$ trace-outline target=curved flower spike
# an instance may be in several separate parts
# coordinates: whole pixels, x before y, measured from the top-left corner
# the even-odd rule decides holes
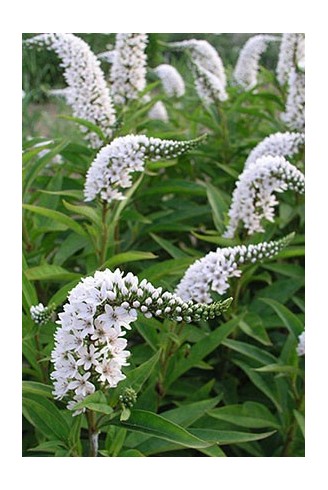
[[[204,135],[194,140],[186,141],[162,140],[158,138],[148,137],[144,135],[127,135],[127,136],[116,138],[108,145],[102,148],[91,165],[87,173],[86,181],[84,190],[85,200],[90,201],[94,199],[98,195],[105,201],[110,203],[114,200],[121,200],[125,198],[119,188],[131,188],[132,182],[130,174],[137,171],[140,172],[144,170],[145,160],[154,161],[164,159],[171,159],[189,151],[200,143],[204,139]]]
[[[281,192],[291,189],[300,194],[304,193],[305,181],[304,174],[282,156],[274,156],[266,155],[257,159],[256,161],[249,164],[239,177],[232,198],[232,202],[228,213],[230,220],[229,224],[223,236],[227,238],[232,238],[241,222],[247,230],[249,235],[258,232],[265,231],[260,222],[265,218],[270,221],[274,221],[274,208],[278,203],[274,193]]]
[[[44,46],[49,49],[53,49],[61,60],[61,65],[64,69],[64,77],[70,90],[66,93],[65,97],[68,104],[72,107],[74,116],[83,119],[87,120],[100,127],[104,135],[109,139],[112,135],[112,129],[116,121],[115,113],[109,91],[99,61],[86,42],[74,35],[69,33],[49,33],[38,35],[24,42],[28,46]],[[94,132],[89,132],[87,128],[81,127],[82,131],[86,132],[85,136],[93,148],[99,148],[102,144],[100,138]]]
[[[162,64],[157,66],[154,70],[154,72],[158,77],[161,80],[164,91],[168,97],[180,97],[184,95],[185,91],[185,86],[184,81],[180,74],[175,67],[168,64]]]
[[[224,86],[219,78],[217,77],[211,72],[207,70],[199,64],[195,62],[194,66],[195,78],[195,85],[199,98],[203,101],[205,105],[209,105],[218,101],[222,102],[228,99],[228,96]]]
[[[111,86],[111,91],[115,104],[122,105],[132,99],[137,99],[140,93],[146,86],[146,69],[147,57],[145,51],[148,40],[147,34],[137,33],[120,33],[116,35],[116,40],[114,52],[112,59],[112,64],[110,76]]]
[[[290,157],[298,152],[300,147],[304,144],[305,137],[304,133],[292,132],[286,132],[284,133],[278,132],[268,136],[261,141],[250,153],[245,163],[244,168],[246,169],[250,164],[254,162],[259,158],[266,155],[275,156],[279,156]]]
[[[292,234],[277,241],[265,242],[254,245],[219,248],[214,252],[211,252],[191,265],[187,270],[176,289],[176,294],[181,297],[184,301],[197,301],[201,303],[208,304],[212,303],[211,290],[223,296],[229,287],[229,279],[233,277],[239,277],[241,274],[240,266],[249,263],[255,263],[272,257],[281,251],[292,239],[294,235]]]
[[[174,293],[163,292],[162,288],[156,288],[145,279],[140,282],[136,276],[131,273],[125,274],[117,268],[114,272],[106,269],[82,280],[70,293],[57,322],[60,326],[55,332],[55,345],[51,357],[54,367],[51,377],[54,381],[54,397],[60,399],[68,397],[68,408],[74,410],[75,405],[98,388],[114,388],[125,377],[121,369],[125,365],[130,354],[126,349],[127,341],[123,336],[137,318],[138,312],[149,318],[153,316],[171,319],[178,322],[214,318],[229,308],[232,299],[207,305],[184,301]]]
[[[279,84],[283,85],[288,82],[290,72],[295,66],[299,69],[304,70],[305,68],[305,53],[304,44],[305,38],[304,34],[290,33],[284,33],[281,41],[278,61],[276,71]]]
[[[262,54],[266,49],[269,42],[279,40],[278,36],[259,34],[261,35],[256,35],[249,38],[241,50],[234,71],[234,77],[237,83],[242,86],[246,90],[250,90],[257,85],[257,76],[259,68],[259,61]]]

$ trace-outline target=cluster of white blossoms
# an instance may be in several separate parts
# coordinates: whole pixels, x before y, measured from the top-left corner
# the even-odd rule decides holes
[[[175,290],[176,294],[185,301],[196,301],[203,304],[208,304],[212,303],[211,290],[223,296],[229,287],[229,279],[233,277],[239,277],[241,274],[240,266],[249,263],[255,263],[272,257],[279,253],[291,240],[293,236],[293,234],[276,241],[265,242],[254,245],[242,245],[233,247],[219,248],[214,252],[210,252],[201,259],[199,259],[189,267]]]
[[[111,143],[100,150],[95,159],[88,170],[84,190],[85,200],[88,201],[94,200],[98,194],[101,199],[109,203],[115,200],[121,200],[125,198],[119,188],[129,188],[132,184],[131,173],[144,171],[145,160],[155,161],[165,159],[172,159],[190,150],[199,144],[203,137],[188,141],[162,140],[158,138],[148,137],[144,135],[128,135],[114,139]]]
[[[149,119],[154,120],[160,120],[164,122],[168,122],[169,118],[166,107],[162,101],[157,101],[152,107],[149,111],[148,114]]]
[[[303,130],[305,126],[305,76],[304,72],[299,71],[295,68],[292,68],[289,74],[288,85],[288,94],[286,103],[285,112],[281,114],[281,118],[286,124],[290,128],[296,130]]]
[[[116,51],[113,49],[111,50],[110,50],[97,54],[98,59],[109,63],[113,63],[116,55]]]
[[[268,136],[261,141],[250,153],[245,163],[244,168],[247,168],[251,163],[256,162],[257,159],[265,155],[290,157],[297,153],[302,145],[304,145],[305,136],[304,133],[294,132],[278,132]]]
[[[155,287],[145,279],[140,282],[136,276],[131,273],[125,274],[117,268],[114,272],[107,269],[103,271],[97,271],[94,275],[83,279],[70,293],[57,322],[60,326],[55,333],[55,345],[50,358],[55,367],[51,377],[54,382],[54,395],[56,399],[69,398],[67,408],[74,410],[77,403],[97,389],[115,388],[125,377],[121,368],[128,365],[127,360],[130,354],[126,349],[127,341],[124,337],[126,330],[131,329],[131,325],[137,318],[138,310],[147,318],[154,316],[169,318],[179,322],[214,318],[229,308],[232,299],[207,305],[184,301],[176,295]],[[75,414],[81,413],[83,409],[76,408]]]
[[[278,80],[281,85],[288,83],[288,94],[286,103],[285,112],[281,114],[281,118],[286,124],[290,128],[294,130],[303,130],[305,125],[305,38],[304,34],[292,33],[285,33],[282,38],[279,55],[279,58],[276,71]]]
[[[112,135],[112,129],[116,121],[115,112],[112,104],[112,100],[99,61],[86,42],[74,35],[69,33],[48,33],[38,35],[30,39],[25,42],[27,46],[31,45],[44,46],[49,49],[53,49],[61,60],[60,66],[64,69],[64,77],[70,90],[65,97],[68,104],[72,107],[74,116],[88,121],[100,127],[104,135],[109,139]],[[103,144],[98,135],[90,131],[82,125],[81,130],[86,133],[86,138],[93,148],[98,148]]]
[[[209,71],[204,68],[200,65],[197,64],[193,67],[196,74],[195,79],[195,86],[197,93],[199,97],[207,106],[214,103],[218,100],[222,102],[228,99],[228,96],[226,92],[225,88],[222,84],[221,80]]]
[[[39,325],[43,325],[47,323],[52,320],[53,314],[55,309],[54,305],[45,306],[41,303],[37,304],[39,305],[32,305],[30,308],[30,313],[31,317],[34,322],[35,323]]]
[[[229,224],[223,236],[227,238],[232,238],[241,222],[250,235],[256,232],[261,232],[265,230],[261,224],[263,219],[274,221],[274,208],[278,203],[274,192],[282,192],[290,189],[298,193],[304,193],[305,181],[303,173],[290,163],[282,156],[276,156],[266,155],[257,159],[256,161],[249,164],[239,177],[232,198],[232,202],[228,214],[230,219]]]
[[[246,90],[250,90],[257,85],[257,76],[258,74],[260,57],[266,49],[268,45],[271,41],[277,41],[279,37],[271,35],[259,34],[249,38],[241,50],[234,70],[234,78],[238,84]]]
[[[185,86],[184,81],[177,69],[171,65],[167,64],[162,64],[153,69],[154,73],[158,76],[161,81],[164,91],[168,97],[182,97],[185,93]]]
[[[168,45],[173,49],[184,49],[190,52],[191,56],[191,60],[194,66],[195,85],[198,95],[207,105],[216,101],[216,100],[223,101],[228,98],[226,91],[226,77],[224,67],[221,59],[218,53],[212,45],[205,40],[190,39],[178,42],[173,42]]]
[[[302,356],[305,355],[305,330],[299,335],[298,340],[298,344],[296,349],[298,356]]]
[[[124,105],[127,101],[139,98],[139,93],[146,88],[146,79],[147,57],[145,51],[147,45],[148,39],[146,34],[138,33],[119,33],[116,35],[115,52],[113,56],[110,76],[111,86],[111,91],[114,101],[117,105]]]
[[[289,78],[290,71],[296,66],[298,69],[303,70],[305,69],[305,38],[304,34],[292,33],[284,33],[281,41],[278,61],[276,70],[278,82],[282,85],[288,82]]]

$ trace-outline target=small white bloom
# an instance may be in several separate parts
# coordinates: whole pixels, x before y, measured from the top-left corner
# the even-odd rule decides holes
[[[305,355],[305,331],[303,331],[302,334],[300,334],[298,338],[299,340],[297,348],[297,352],[298,356],[302,356]]]

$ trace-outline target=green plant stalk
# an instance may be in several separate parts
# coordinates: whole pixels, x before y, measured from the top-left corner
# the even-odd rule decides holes
[[[295,438],[296,433],[298,426],[296,419],[293,416],[293,420],[288,430],[285,443],[281,454],[284,457],[289,457],[293,442]],[[299,400],[297,404],[297,410],[302,412],[304,409],[305,400],[304,393]]]
[[[223,159],[225,164],[229,163],[230,157],[230,147],[229,132],[227,119],[226,115],[222,109],[220,102],[219,104],[218,102],[217,107],[218,112],[220,119],[220,126],[223,142]]]
[[[99,257],[99,265],[101,265],[105,262],[107,253],[108,239],[108,233],[107,216],[108,210],[109,210],[107,202],[103,202],[102,207],[102,211],[101,215],[102,221],[102,228],[101,239]]]
[[[86,412],[86,416],[88,425],[89,443],[89,456],[92,457],[97,457],[98,453],[98,444],[99,432],[98,432],[96,416],[95,412],[91,410],[87,410]]]

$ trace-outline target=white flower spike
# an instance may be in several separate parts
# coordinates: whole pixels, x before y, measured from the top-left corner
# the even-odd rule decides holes
[[[208,304],[212,303],[211,290],[221,295],[225,294],[229,287],[229,279],[233,277],[239,277],[241,274],[240,266],[247,263],[255,263],[272,257],[285,247],[291,240],[294,235],[290,235],[280,240],[261,243],[254,245],[219,248],[214,252],[211,252],[202,258],[193,263],[187,270],[177,287],[175,293],[185,301],[196,301],[203,304]]]
[[[51,33],[49,34],[41,34],[25,41],[26,46],[34,45],[47,47],[49,49],[53,49],[61,60],[61,65],[64,69],[64,77],[67,83],[69,89],[66,93],[65,97],[68,104],[72,107],[74,116],[78,118],[84,119],[100,127],[104,135],[108,138],[112,138],[112,129],[116,121],[115,113],[109,91],[99,61],[86,42],[74,35],[69,33]],[[101,138],[93,132],[90,132],[85,126],[80,129],[87,134],[85,136],[93,148],[99,148],[102,144]]]
[[[55,345],[51,357],[54,368],[51,377],[54,382],[54,397],[58,399],[68,398],[68,408],[75,411],[74,416],[84,409],[75,409],[75,405],[97,389],[115,388],[125,377],[121,368],[128,365],[127,359],[131,353],[126,350],[127,342],[123,337],[136,319],[138,310],[148,318],[152,316],[169,318],[179,322],[213,318],[227,310],[231,303],[231,298],[208,306],[192,302],[185,302],[175,294],[163,292],[161,288],[156,288],[144,279],[140,282],[132,273],[125,274],[118,269],[113,272],[107,269],[82,280],[70,293],[57,322],[60,325],[55,332]],[[89,325],[88,329],[83,329],[82,325]]]

